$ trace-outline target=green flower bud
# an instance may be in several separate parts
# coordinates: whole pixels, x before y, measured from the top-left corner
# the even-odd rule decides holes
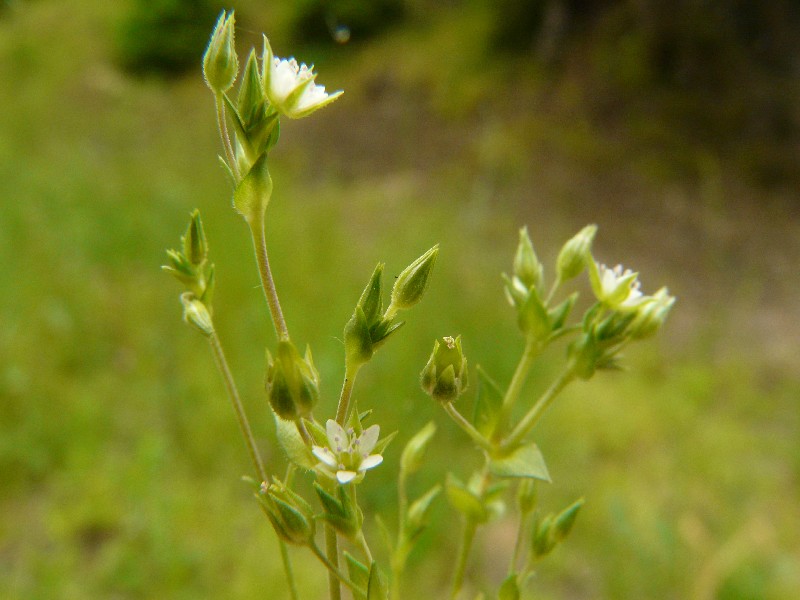
[[[661,288],[652,296],[650,300],[641,306],[629,328],[630,334],[633,339],[643,339],[655,335],[661,327],[666,319],[675,302],[675,297],[669,295],[666,288]]]
[[[441,339],[443,343],[436,339],[431,356],[421,374],[421,385],[424,391],[440,402],[445,403],[453,401],[467,389],[468,381],[467,361],[463,354],[461,344],[461,336],[454,338],[448,336]]]
[[[580,498],[556,516],[553,522],[552,535],[556,543],[560,542],[567,537],[573,527],[578,514],[584,503],[584,499]]]
[[[184,254],[194,267],[199,267],[207,260],[208,254],[208,245],[200,216],[199,210],[195,209],[191,214],[191,219],[185,235],[181,238],[184,250]]]
[[[310,349],[306,350],[305,359],[301,357],[292,343],[288,340],[282,340],[278,342],[275,359],[268,351],[267,361],[266,390],[271,407],[278,416],[285,420],[294,420],[308,415],[319,398],[319,375],[314,365]]]
[[[261,506],[279,537],[288,543],[296,545],[307,545],[313,541],[315,530],[315,524],[313,511],[308,503],[301,497],[278,482],[268,485],[263,483],[260,491],[257,495]]]
[[[442,490],[441,485],[437,484],[422,496],[413,502],[408,509],[405,522],[406,529],[405,533],[408,539],[412,542],[422,533],[427,524],[427,519],[433,502]]]
[[[208,87],[216,94],[221,94],[232,87],[238,73],[238,59],[234,45],[234,11],[227,15],[224,10],[220,15],[203,58],[203,72]]]
[[[191,214],[191,219],[185,234],[181,238],[181,245],[182,251],[172,250],[166,250],[169,264],[162,266],[163,270],[170,273],[183,284],[195,297],[210,307],[214,284],[214,266],[208,262],[208,245],[203,228],[199,211],[195,210]]]
[[[268,151],[277,140],[279,117],[278,113],[270,109],[268,102],[264,94],[262,82],[255,51],[251,51],[244,70],[242,82],[239,91],[237,107],[230,105],[232,120],[237,136],[237,160],[241,171],[246,173],[261,154]]]
[[[533,531],[531,547],[532,555],[538,558],[549,554],[556,545],[556,541],[552,534],[554,515],[551,513],[536,523]]]
[[[592,224],[585,227],[565,244],[562,248],[557,258],[556,266],[558,279],[563,282],[575,277],[582,272],[587,262],[590,258],[590,254],[592,243],[597,231],[597,225]]]
[[[180,297],[183,307],[183,315],[184,321],[193,326],[205,336],[211,336],[214,332],[213,322],[208,307],[202,302],[196,298],[192,292],[184,292]]]
[[[409,265],[398,277],[392,290],[390,311],[395,310],[404,310],[409,309],[419,302],[428,286],[429,278],[439,252],[438,243]]]
[[[543,281],[543,267],[535,254],[531,240],[528,234],[527,227],[522,227],[519,232],[519,242],[513,263],[514,275],[528,288],[535,288],[540,289]]]
[[[429,443],[436,431],[436,427],[433,422],[429,422],[409,440],[402,453],[400,463],[402,472],[406,475],[414,473],[421,467],[424,454]]]

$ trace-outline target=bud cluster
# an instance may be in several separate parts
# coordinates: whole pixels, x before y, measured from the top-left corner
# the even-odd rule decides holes
[[[211,303],[215,284],[214,265],[209,262],[208,257],[209,250],[199,211],[195,210],[191,214],[191,218],[185,234],[181,238],[181,250],[167,250],[168,265],[161,266],[163,270],[171,274],[187,288],[181,296],[181,302],[184,308],[184,320],[208,337],[213,331]]]

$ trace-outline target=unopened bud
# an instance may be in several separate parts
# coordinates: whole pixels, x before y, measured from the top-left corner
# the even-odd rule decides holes
[[[565,243],[560,252],[557,258],[556,266],[558,279],[563,282],[573,278],[582,272],[590,255],[592,243],[597,231],[597,225],[592,224],[585,227],[577,234]]]
[[[584,499],[580,498],[556,516],[553,522],[552,535],[556,543],[562,541],[570,532],[574,524],[578,514],[584,503]]]
[[[645,303],[640,307],[629,329],[633,339],[642,339],[655,335],[662,326],[675,302],[675,297],[669,295],[666,288],[661,288]]]
[[[436,430],[436,426],[433,422],[429,422],[409,440],[402,453],[400,462],[402,471],[407,475],[415,472],[421,467],[424,454],[426,449]]]
[[[442,339],[442,344],[439,340],[435,341],[432,353],[426,365],[421,374],[421,385],[424,391],[440,402],[445,403],[455,400],[467,389],[468,381],[467,361],[463,354],[460,336],[454,338],[447,336]]]
[[[206,305],[195,297],[193,293],[189,292],[184,292],[180,297],[183,307],[183,317],[186,322],[194,327],[207,337],[212,335],[214,331],[213,323],[210,312]]]
[[[315,522],[312,508],[304,499],[281,484],[272,484],[268,486],[262,483],[262,490],[257,496],[262,507],[279,537],[288,543],[296,545],[307,545],[313,541],[315,530]]]
[[[215,94],[221,94],[232,87],[238,74],[238,59],[234,45],[234,14],[232,10],[228,15],[224,10],[220,15],[203,58],[203,70],[206,83]]]
[[[409,309],[419,302],[428,286],[429,278],[438,255],[439,248],[437,244],[409,265],[398,277],[394,285],[391,296],[391,307],[396,310],[402,310]]]
[[[266,388],[270,404],[275,413],[284,420],[295,420],[309,414],[319,397],[319,375],[314,365],[310,350],[307,349],[305,359],[301,357],[292,343],[287,340],[282,340],[278,342],[275,359],[268,353],[267,364]]]
[[[541,288],[543,277],[543,266],[539,261],[534,251],[533,246],[526,227],[519,230],[519,242],[513,263],[514,275],[528,288]]]

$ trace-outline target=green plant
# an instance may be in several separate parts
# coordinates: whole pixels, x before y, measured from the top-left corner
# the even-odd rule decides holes
[[[371,409],[360,411],[353,394],[358,373],[403,324],[397,315],[416,306],[425,294],[439,251],[435,245],[404,269],[395,280],[387,303],[383,297],[383,264],[377,264],[344,329],[344,378],[335,413],[322,422],[314,412],[320,401],[320,378],[309,347],[302,356],[289,334],[269,262],[264,221],[272,190],[268,154],[278,141],[280,118],[305,118],[338,98],[342,92],[330,94],[316,84],[314,70],[293,60],[276,58],[266,36],[260,58],[252,49],[245,64],[235,100],[229,94],[239,76],[239,61],[234,46],[234,16],[221,14],[203,60],[206,82],[214,94],[224,155],[221,159],[233,185],[233,205],[249,226],[262,286],[278,342],[267,352],[265,383],[267,398],[275,416],[277,436],[290,465],[281,478],[262,459],[223,350],[213,317],[214,268],[199,212],[194,211],[179,250],[169,250],[167,270],[186,287],[181,297],[184,319],[208,340],[231,400],[257,476],[251,480],[254,495],[280,540],[289,596],[297,598],[287,544],[307,548],[328,571],[330,599],[341,599],[344,585],[356,600],[399,598],[407,560],[424,531],[432,504],[443,493],[464,524],[449,597],[456,599],[464,587],[465,569],[476,530],[502,514],[513,488],[519,517],[517,539],[506,577],[500,584],[498,594],[501,599],[517,599],[541,560],[569,535],[584,501],[580,499],[556,513],[542,514],[537,504],[537,481],[551,481],[545,460],[529,434],[561,391],[573,381],[590,379],[598,370],[616,368],[622,348],[657,333],[675,302],[664,288],[650,296],[640,292],[637,273],[596,263],[591,250],[597,227],[589,225],[565,243],[557,258],[554,277],[549,283],[525,228],[521,229],[511,275],[504,275],[506,292],[526,344],[513,378],[505,389],[478,367],[474,411],[468,418],[457,405],[469,386],[470,375],[460,336],[438,338],[420,376],[421,387],[466,434],[481,454],[482,464],[465,482],[453,474],[412,501],[407,492],[407,479],[421,470],[436,429],[431,422],[406,443],[399,464],[397,529],[392,533],[385,519],[377,518],[388,546],[390,578],[379,568],[364,532],[366,521],[356,493],[371,469],[378,467],[395,433],[382,436]],[[563,369],[537,400],[525,406],[520,393],[534,363],[547,347],[563,342],[567,349]],[[570,319],[579,293],[566,294],[563,288],[587,271],[594,300],[579,320]],[[303,497],[298,480],[311,479],[314,498]]]

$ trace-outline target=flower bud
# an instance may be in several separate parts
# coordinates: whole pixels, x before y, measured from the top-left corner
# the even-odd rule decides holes
[[[556,516],[553,522],[552,535],[556,543],[566,538],[573,526],[580,510],[584,503],[584,499],[580,498]]]
[[[275,359],[268,351],[267,361],[266,390],[271,407],[278,416],[285,420],[294,420],[308,415],[319,398],[319,375],[313,363],[310,348],[307,348],[305,358],[301,357],[292,343],[288,340],[282,340],[278,342]]]
[[[183,315],[184,321],[198,329],[201,333],[207,337],[212,335],[214,331],[213,323],[210,312],[206,305],[195,297],[192,292],[184,292],[180,297],[183,307]]]
[[[419,302],[428,286],[429,278],[438,255],[439,248],[438,243],[410,264],[398,277],[392,290],[390,310],[402,310],[409,309]]]
[[[206,260],[208,255],[208,245],[200,216],[199,210],[195,209],[191,214],[191,219],[186,232],[182,239],[184,254],[193,267],[200,267]]]
[[[433,422],[429,422],[409,440],[404,449],[401,456],[401,471],[407,475],[414,473],[421,467],[424,454],[426,449],[436,430],[436,426]]]
[[[528,289],[533,287],[540,289],[542,284],[543,276],[543,267],[535,254],[531,240],[528,234],[527,227],[522,227],[519,232],[519,242],[513,264],[514,274]]]
[[[662,326],[675,302],[675,297],[669,295],[666,288],[661,288],[652,296],[650,300],[641,306],[629,328],[630,334],[633,339],[643,339],[655,335]]]
[[[575,277],[582,272],[590,256],[591,246],[597,231],[597,225],[592,224],[585,227],[577,234],[565,243],[560,252],[557,258],[556,268],[559,281],[563,282]]]
[[[203,70],[205,79],[208,86],[215,94],[221,94],[232,87],[238,73],[238,59],[234,45],[234,13],[227,14],[224,10],[220,15],[203,58]]]
[[[306,545],[312,542],[315,534],[315,524],[313,511],[310,505],[301,497],[279,483],[267,484],[263,483],[260,491],[257,495],[262,508],[269,519],[279,537],[288,543],[296,545]]]
[[[445,403],[454,401],[467,389],[468,381],[467,361],[463,354],[461,344],[461,336],[454,338],[448,336],[441,339],[443,343],[436,339],[431,356],[421,374],[421,385],[424,391],[440,402]]]

